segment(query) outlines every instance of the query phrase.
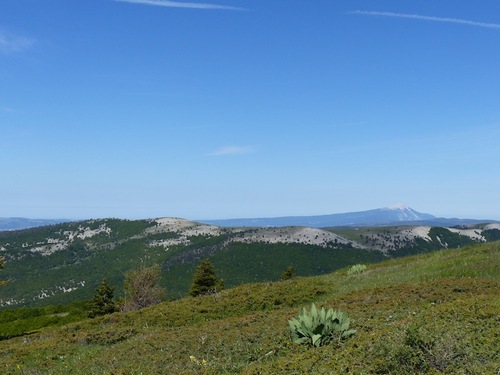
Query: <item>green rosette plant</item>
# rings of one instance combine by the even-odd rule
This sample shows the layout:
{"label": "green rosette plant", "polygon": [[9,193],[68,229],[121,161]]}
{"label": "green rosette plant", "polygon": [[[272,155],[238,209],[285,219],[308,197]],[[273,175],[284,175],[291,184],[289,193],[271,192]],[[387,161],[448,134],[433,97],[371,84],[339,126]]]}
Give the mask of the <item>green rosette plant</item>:
{"label": "green rosette plant", "polygon": [[305,307],[299,312],[299,316],[288,321],[290,330],[290,335],[292,342],[299,344],[307,344],[314,347],[319,347],[328,343],[334,340],[340,341],[355,334],[356,330],[349,328],[350,324],[350,320],[347,313],[331,309],[325,311],[325,308],[317,309],[313,302],[309,311]]}
{"label": "green rosette plant", "polygon": [[367,268],[366,265],[362,264],[355,264],[357,265],[353,265],[348,271],[347,274],[350,275],[355,275],[363,273]]}

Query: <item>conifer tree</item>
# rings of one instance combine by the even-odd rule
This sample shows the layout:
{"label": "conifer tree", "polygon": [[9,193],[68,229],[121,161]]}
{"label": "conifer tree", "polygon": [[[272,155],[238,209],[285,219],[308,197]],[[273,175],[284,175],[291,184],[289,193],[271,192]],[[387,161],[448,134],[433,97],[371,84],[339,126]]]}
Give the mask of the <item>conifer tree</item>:
{"label": "conifer tree", "polygon": [[223,289],[223,281],[217,279],[214,267],[209,259],[204,259],[198,266],[195,272],[192,283],[190,289],[189,294],[194,297],[199,295],[204,294],[212,290],[219,290]]}
{"label": "conifer tree", "polygon": [[[4,257],[0,257],[0,270],[2,270],[3,269],[5,265],[5,261]],[[4,285],[8,283],[8,280],[3,280],[5,281],[0,281],[0,286]]]}
{"label": "conifer tree", "polygon": [[88,305],[87,309],[88,309],[87,313],[89,317],[94,318],[94,317],[113,313],[117,310],[116,305],[113,299],[114,288],[109,286],[106,279],[103,279],[100,285],[96,290],[96,292],[92,300]]}
{"label": "conifer tree", "polygon": [[281,279],[282,281],[290,279],[294,277],[295,275],[295,268],[292,266],[294,265],[290,265],[282,272],[281,277]]}

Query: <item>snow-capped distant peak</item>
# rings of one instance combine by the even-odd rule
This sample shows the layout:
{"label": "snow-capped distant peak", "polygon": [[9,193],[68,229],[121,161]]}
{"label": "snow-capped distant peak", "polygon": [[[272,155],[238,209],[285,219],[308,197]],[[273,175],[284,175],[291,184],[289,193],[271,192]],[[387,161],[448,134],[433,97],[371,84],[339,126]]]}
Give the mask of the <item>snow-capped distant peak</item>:
{"label": "snow-capped distant peak", "polygon": [[403,204],[399,204],[385,208],[381,211],[385,211],[389,214],[397,221],[414,221],[430,219],[434,218],[432,215],[420,213],[409,207]]}
{"label": "snow-capped distant peak", "polygon": [[411,208],[409,207],[404,204],[400,203],[392,206],[387,207],[387,209],[392,210],[406,210]]}

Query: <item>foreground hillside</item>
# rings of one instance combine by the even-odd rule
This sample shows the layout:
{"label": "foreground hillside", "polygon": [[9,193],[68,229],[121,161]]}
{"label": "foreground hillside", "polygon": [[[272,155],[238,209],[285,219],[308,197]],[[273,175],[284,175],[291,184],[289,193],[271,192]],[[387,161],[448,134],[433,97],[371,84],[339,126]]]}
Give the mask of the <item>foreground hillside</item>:
{"label": "foreground hillside", "polygon": [[163,271],[162,283],[170,300],[186,296],[197,264],[204,258],[210,258],[228,288],[251,282],[278,281],[284,269],[293,264],[298,276],[309,276],[325,274],[356,263],[374,263],[388,258],[433,251],[449,247],[457,247],[500,239],[500,224],[488,224],[457,228],[427,227],[400,227],[332,229],[297,227],[224,228],[173,218],[162,219],[129,221],[114,219],[90,220],[11,232],[0,232],[0,255],[5,257],[7,264],[0,276],[12,281],[0,290],[0,307],[41,306],[65,304],[90,298],[103,278],[107,278],[110,284],[121,294],[125,273],[144,264],[161,264]]}
{"label": "foreground hillside", "polygon": [[[342,373],[363,374],[386,373],[398,374],[429,373],[496,374],[500,369],[500,242],[496,242],[453,250],[447,250],[411,257],[395,259],[371,265],[361,274],[348,276],[346,269],[327,275],[270,283],[250,284],[223,291],[222,294],[177,300],[129,314],[118,313],[94,320],[88,320],[58,328],[50,328],[29,335],[0,342],[0,359],[3,373],[98,374],[212,374],[229,373],[262,374]],[[311,302],[323,306],[341,309],[349,314],[352,328],[358,330],[353,337],[317,349],[290,342],[287,320],[296,315],[300,307],[309,306]]]}

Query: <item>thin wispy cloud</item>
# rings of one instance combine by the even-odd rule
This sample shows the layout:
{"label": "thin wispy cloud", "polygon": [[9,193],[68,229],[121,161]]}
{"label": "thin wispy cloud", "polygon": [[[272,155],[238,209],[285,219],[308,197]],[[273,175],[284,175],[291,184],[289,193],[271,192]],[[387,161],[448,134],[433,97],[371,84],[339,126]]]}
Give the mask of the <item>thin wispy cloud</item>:
{"label": "thin wispy cloud", "polygon": [[365,11],[359,11],[354,11],[349,13],[354,14],[369,16],[376,16],[387,17],[402,18],[428,21],[446,23],[451,23],[464,25],[484,28],[493,29],[500,29],[500,24],[494,23],[488,23],[456,18],[438,17],[413,14],[409,14],[389,12]]}
{"label": "thin wispy cloud", "polygon": [[216,4],[208,3],[184,2],[179,1],[159,0],[116,0],[114,1],[138,4],[157,6],[163,7],[186,8],[194,9],[231,10],[246,10],[243,8]]}
{"label": "thin wispy cloud", "polygon": [[26,37],[18,36],[0,31],[0,53],[7,54],[16,53],[21,52],[29,48],[34,44],[34,40]]}
{"label": "thin wispy cloud", "polygon": [[14,110],[12,108],[8,107],[0,107],[0,112],[5,113],[14,113]]}
{"label": "thin wispy cloud", "polygon": [[233,146],[224,146],[209,154],[211,156],[223,156],[236,155],[247,154],[251,153],[255,151],[255,149],[251,147]]}

